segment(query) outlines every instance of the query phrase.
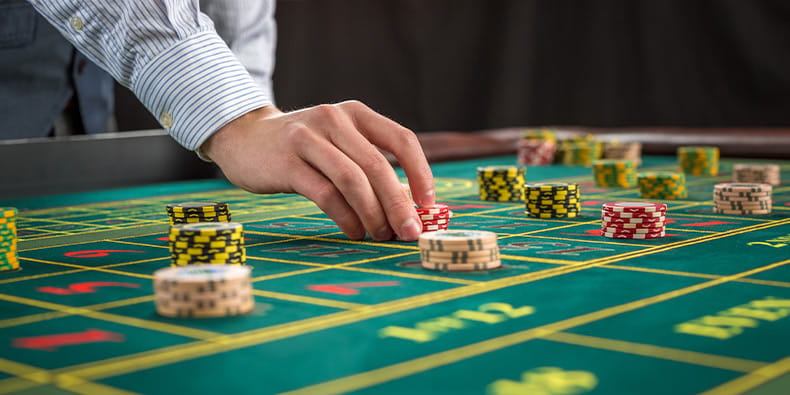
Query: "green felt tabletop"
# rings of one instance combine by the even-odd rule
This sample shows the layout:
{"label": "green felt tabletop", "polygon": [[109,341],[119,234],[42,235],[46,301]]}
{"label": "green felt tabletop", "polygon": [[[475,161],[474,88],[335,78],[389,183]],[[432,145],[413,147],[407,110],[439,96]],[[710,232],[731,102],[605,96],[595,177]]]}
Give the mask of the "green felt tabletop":
{"label": "green felt tabletop", "polygon": [[[80,193],[0,200],[0,206],[17,206],[18,246],[22,270],[0,273],[0,394],[270,394],[610,394],[787,394],[790,380],[790,186],[774,186],[772,214],[742,217],[712,213],[713,184],[731,179],[733,164],[747,161],[725,158],[716,177],[688,177],[689,198],[668,203],[666,237],[650,240],[609,239],[601,236],[601,203],[642,199],[636,189],[596,188],[589,168],[561,166],[527,167],[526,181],[558,181],[581,185],[582,215],[571,219],[535,219],[524,216],[524,204],[480,201],[475,171],[478,166],[512,165],[514,156],[432,164],[438,199],[452,207],[451,228],[488,230],[497,233],[503,267],[491,271],[454,273],[423,270],[417,243],[351,241],[312,203],[298,195],[256,195],[237,189],[223,180],[205,180]],[[169,264],[166,203],[195,200],[229,202],[234,221],[244,223],[247,264],[252,268],[255,308],[249,315],[212,319],[172,319],[155,314],[152,272]],[[677,171],[677,161],[673,157],[645,157],[641,170]],[[781,165],[783,179],[790,180],[790,162],[771,161]]]}

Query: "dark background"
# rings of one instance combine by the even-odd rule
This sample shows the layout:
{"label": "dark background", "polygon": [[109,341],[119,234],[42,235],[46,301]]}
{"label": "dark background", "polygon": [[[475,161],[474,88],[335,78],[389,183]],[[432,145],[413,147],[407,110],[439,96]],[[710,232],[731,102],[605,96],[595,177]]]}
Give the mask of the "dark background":
{"label": "dark background", "polygon": [[[278,45],[274,85],[277,105],[286,110],[356,98],[416,131],[477,130],[512,126],[575,125],[599,127],[658,126],[790,126],[790,1],[776,0],[280,0],[277,5]],[[128,92],[119,92],[118,119],[121,129],[157,128],[157,124],[130,100]]]}

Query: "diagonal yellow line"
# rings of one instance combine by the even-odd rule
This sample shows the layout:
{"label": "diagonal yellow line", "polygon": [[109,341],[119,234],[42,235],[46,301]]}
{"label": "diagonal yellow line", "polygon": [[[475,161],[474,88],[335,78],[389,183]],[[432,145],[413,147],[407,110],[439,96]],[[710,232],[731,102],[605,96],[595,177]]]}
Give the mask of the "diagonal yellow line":
{"label": "diagonal yellow line", "polygon": [[790,259],[758,268],[672,291],[559,321],[530,329],[410,360],[373,370],[305,387],[285,393],[289,395],[304,394],[338,394],[366,388],[418,373],[532,340],[547,337],[555,333],[617,315],[693,293],[741,278],[789,264]]}
{"label": "diagonal yellow line", "polygon": [[296,302],[300,303],[330,307],[346,310],[350,310],[362,308],[369,305],[338,301],[320,298],[298,295],[268,291],[258,290],[252,290],[255,295],[267,297],[275,299]]}
{"label": "diagonal yellow line", "polygon": [[[32,366],[9,360],[0,357],[0,371],[17,377],[0,380],[0,394],[14,393],[48,384],[51,380],[51,375],[49,371]],[[65,380],[61,380],[58,386],[73,392],[84,394],[130,395],[135,393],[75,378],[70,380],[64,375]]]}
{"label": "diagonal yellow line", "polygon": [[742,372],[749,372],[764,367],[767,363],[738,358],[722,356],[711,354],[631,342],[564,332],[558,332],[543,337],[543,339],[570,344],[607,350],[686,363],[695,365]]}
{"label": "diagonal yellow line", "polygon": [[[4,328],[37,322],[64,317],[73,314],[61,311],[50,311],[50,312],[35,314],[2,320],[0,320],[0,328]],[[96,311],[135,304],[153,301],[155,297],[151,295],[144,296],[117,301],[93,305],[83,307],[84,309]]]}
{"label": "diagonal yellow line", "polygon": [[219,333],[201,330],[153,321],[106,313],[95,311],[81,307],[75,307],[4,294],[0,294],[0,299],[8,302],[27,305],[60,312],[70,315],[78,315],[105,321],[151,330],[173,334],[185,337],[200,339],[207,339],[219,336]]}
{"label": "diagonal yellow line", "polygon": [[749,232],[766,229],[772,227],[788,224],[790,224],[790,218],[766,223],[762,223],[709,235],[699,237],[658,246],[639,251],[630,252],[597,259],[586,262],[590,264],[610,263],[653,254],[691,245],[697,244],[708,241],[715,240]]}
{"label": "diagonal yellow line", "polygon": [[701,394],[702,395],[722,395],[741,394],[786,374],[790,373],[790,356],[753,371],[743,376],[714,388]]}
{"label": "diagonal yellow line", "polygon": [[[675,276],[713,279],[722,277],[721,275],[698,273],[649,268],[613,265],[609,264],[608,265],[600,266],[605,269],[610,269],[651,273]],[[744,278],[735,281],[738,282],[787,288],[790,287],[790,282],[774,281],[748,278]]]}

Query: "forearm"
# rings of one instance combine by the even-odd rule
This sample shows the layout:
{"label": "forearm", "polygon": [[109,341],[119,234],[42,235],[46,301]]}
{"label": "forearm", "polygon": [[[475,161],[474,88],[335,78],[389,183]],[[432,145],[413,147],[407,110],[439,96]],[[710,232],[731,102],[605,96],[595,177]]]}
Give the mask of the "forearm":
{"label": "forearm", "polygon": [[211,20],[199,12],[197,1],[137,0],[71,0],[53,1],[30,0],[31,4],[82,52],[112,75],[122,85],[129,87],[177,141],[190,150],[194,150],[214,132],[229,122],[250,110],[271,104],[271,100],[255,83],[227,46],[214,31]]}

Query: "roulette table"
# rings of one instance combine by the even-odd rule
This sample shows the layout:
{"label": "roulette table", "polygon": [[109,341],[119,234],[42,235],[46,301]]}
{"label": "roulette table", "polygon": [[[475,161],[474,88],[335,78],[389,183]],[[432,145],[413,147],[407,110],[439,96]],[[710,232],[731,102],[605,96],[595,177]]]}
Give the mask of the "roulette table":
{"label": "roulette table", "polygon": [[[433,164],[438,199],[454,211],[449,229],[496,232],[503,266],[490,271],[446,272],[422,269],[417,243],[349,241],[314,204],[296,195],[254,195],[215,179],[0,200],[0,205],[17,207],[19,270],[0,273],[0,394],[163,394],[168,393],[301,394],[366,393],[543,394],[733,394],[784,394],[790,383],[790,186],[774,186],[772,213],[764,215],[725,215],[712,212],[712,185],[731,179],[731,167],[742,160],[723,157],[718,176],[688,177],[688,198],[667,201],[666,237],[647,240],[624,240],[601,237],[601,205],[606,202],[642,200],[635,188],[596,188],[589,167],[556,165],[527,167],[526,181],[578,183],[583,207],[577,218],[540,219],[524,216],[524,204],[479,200],[476,167],[515,164],[515,156],[507,155]],[[152,272],[169,265],[167,203],[202,200],[227,202],[236,222],[242,222],[255,303],[252,313],[235,317],[202,319],[167,318],[155,314]],[[677,171],[675,156],[644,156],[640,170]],[[770,160],[780,166],[784,180],[790,179],[790,161]]]}

